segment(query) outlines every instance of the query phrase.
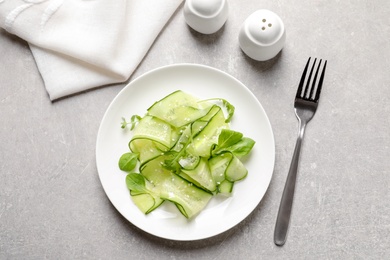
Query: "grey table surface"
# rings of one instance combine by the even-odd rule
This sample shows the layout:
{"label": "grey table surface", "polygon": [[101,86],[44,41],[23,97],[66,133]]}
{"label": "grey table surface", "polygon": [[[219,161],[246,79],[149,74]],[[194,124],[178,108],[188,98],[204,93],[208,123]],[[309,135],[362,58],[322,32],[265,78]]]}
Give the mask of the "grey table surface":
{"label": "grey table surface", "polygon": [[[302,259],[389,259],[390,255],[390,134],[390,3],[384,0],[368,1],[275,1],[231,0],[228,21],[220,31],[212,35],[202,35],[189,28],[184,21],[181,5],[128,82],[99,88],[53,102],[49,99],[29,48],[25,42],[4,31],[0,31],[0,113],[2,121],[0,128],[0,259]],[[235,227],[215,237],[191,242],[165,240],[143,232],[120,215],[109,201],[99,181],[95,158],[95,146],[99,124],[109,104],[124,86],[136,78],[153,69],[174,63],[194,63],[208,65],[229,73],[247,86],[259,100],[268,114],[275,135],[276,160],[272,180],[264,198],[249,216]],[[328,59],[328,66],[321,102],[315,117],[308,126],[303,146],[291,223],[287,243],[281,248],[273,243],[274,225],[297,134],[297,122],[293,109],[293,99],[303,66],[309,56]],[[287,38],[283,51],[274,59],[266,62],[257,62],[246,57],[238,45],[238,32],[242,23],[252,12],[263,8],[272,10],[282,18],[286,26]]]}

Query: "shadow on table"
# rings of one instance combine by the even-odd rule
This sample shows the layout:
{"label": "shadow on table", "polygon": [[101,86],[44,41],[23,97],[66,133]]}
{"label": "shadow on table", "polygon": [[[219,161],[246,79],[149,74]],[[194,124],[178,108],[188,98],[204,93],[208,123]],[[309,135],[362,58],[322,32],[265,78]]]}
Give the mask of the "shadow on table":
{"label": "shadow on table", "polygon": [[283,50],[276,55],[276,56],[271,59],[264,61],[258,61],[253,59],[248,56],[242,51],[241,50],[242,55],[247,63],[256,71],[261,72],[267,71],[275,68],[279,60],[283,54]]}
{"label": "shadow on table", "polygon": [[225,30],[225,25],[220,29],[216,32],[211,34],[203,34],[198,32],[187,25],[189,31],[192,36],[199,44],[207,46],[210,45],[214,45],[218,43],[216,42],[219,42]]}

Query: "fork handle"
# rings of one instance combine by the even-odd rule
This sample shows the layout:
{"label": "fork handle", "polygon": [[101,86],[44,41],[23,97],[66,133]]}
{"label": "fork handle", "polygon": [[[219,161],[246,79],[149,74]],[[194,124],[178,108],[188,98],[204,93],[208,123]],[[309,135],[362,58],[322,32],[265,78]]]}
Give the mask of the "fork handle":
{"label": "fork handle", "polygon": [[297,171],[300,153],[303,138],[306,125],[306,123],[301,123],[300,121],[299,134],[296,143],[291,163],[286,182],[282,196],[275,227],[274,234],[274,243],[279,246],[284,245],[287,236],[287,232],[290,220],[294,194],[295,190],[295,186],[297,175]]}

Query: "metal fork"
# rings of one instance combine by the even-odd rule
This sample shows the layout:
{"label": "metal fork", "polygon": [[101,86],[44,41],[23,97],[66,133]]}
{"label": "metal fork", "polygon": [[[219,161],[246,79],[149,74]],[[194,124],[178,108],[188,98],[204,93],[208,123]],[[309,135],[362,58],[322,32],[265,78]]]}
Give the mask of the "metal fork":
{"label": "metal fork", "polygon": [[283,193],[276,222],[274,234],[274,241],[276,245],[281,246],[285,243],[289,224],[295,188],[298,164],[302,142],[306,125],[313,117],[317,109],[326,68],[327,61],[324,62],[319,81],[317,78],[321,66],[322,60],[320,59],[313,80],[312,76],[316,65],[317,59],[315,59],[310,71],[308,78],[306,80],[306,76],[311,58],[309,58],[301,77],[294,103],[294,108],[296,116],[299,122],[299,132],[293,156]]}

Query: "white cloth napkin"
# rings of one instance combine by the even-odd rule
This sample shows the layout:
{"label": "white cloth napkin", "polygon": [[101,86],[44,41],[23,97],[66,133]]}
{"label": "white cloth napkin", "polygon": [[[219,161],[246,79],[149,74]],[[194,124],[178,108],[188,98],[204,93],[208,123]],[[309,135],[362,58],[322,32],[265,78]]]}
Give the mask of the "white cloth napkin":
{"label": "white cloth napkin", "polygon": [[126,81],[131,75],[147,53],[156,38],[183,0],[0,0],[0,26],[9,32],[18,36],[28,42],[33,54],[51,100],[53,100],[82,91],[104,85]]}

